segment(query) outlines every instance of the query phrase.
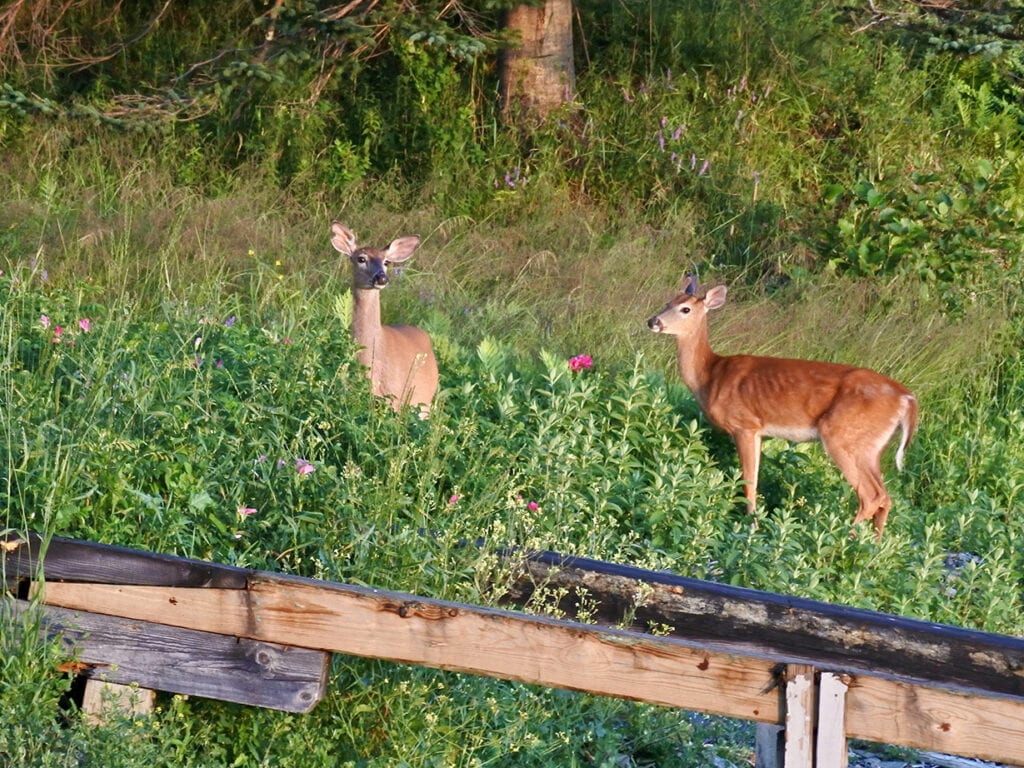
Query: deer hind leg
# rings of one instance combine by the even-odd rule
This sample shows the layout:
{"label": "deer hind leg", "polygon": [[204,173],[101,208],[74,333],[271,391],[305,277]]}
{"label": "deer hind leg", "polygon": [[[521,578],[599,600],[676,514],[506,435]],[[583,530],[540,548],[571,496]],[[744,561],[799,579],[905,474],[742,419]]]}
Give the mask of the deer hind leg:
{"label": "deer hind leg", "polygon": [[843,440],[823,429],[821,434],[824,446],[858,496],[858,510],[854,520],[855,525],[870,519],[874,525],[876,540],[880,540],[885,523],[892,505],[891,499],[883,482],[880,463],[881,449],[872,444],[871,438]]}
{"label": "deer hind leg", "polygon": [[855,524],[871,519],[875,530],[876,540],[881,540],[883,529],[891,507],[892,502],[882,479],[878,458],[870,459],[865,459],[861,466],[859,484],[854,486],[859,500],[859,510],[854,520]]}

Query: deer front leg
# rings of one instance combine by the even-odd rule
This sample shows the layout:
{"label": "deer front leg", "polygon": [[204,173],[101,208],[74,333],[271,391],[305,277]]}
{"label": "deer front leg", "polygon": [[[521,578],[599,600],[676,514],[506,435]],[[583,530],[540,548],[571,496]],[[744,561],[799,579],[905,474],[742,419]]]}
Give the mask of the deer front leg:
{"label": "deer front leg", "polygon": [[748,513],[753,514],[756,508],[757,488],[761,450],[761,436],[759,432],[752,430],[734,432],[733,437],[738,451],[744,488],[744,493],[747,500]]}

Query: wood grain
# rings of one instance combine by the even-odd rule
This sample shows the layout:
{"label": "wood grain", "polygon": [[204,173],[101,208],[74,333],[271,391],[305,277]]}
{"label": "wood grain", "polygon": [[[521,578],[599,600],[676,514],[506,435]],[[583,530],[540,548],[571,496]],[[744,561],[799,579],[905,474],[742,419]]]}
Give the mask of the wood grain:
{"label": "wood grain", "polygon": [[820,675],[818,709],[818,728],[816,740],[816,765],[831,768],[848,768],[848,750],[846,732],[846,699],[849,679],[845,676],[827,672]]}
{"label": "wood grain", "polygon": [[993,634],[785,595],[770,593],[582,558],[568,557],[549,552],[529,553],[507,553],[507,558],[519,558],[520,575],[507,593],[506,604],[527,605],[538,587],[547,587],[544,592],[561,596],[557,606],[565,615],[574,616],[581,599],[599,622],[616,623],[628,615],[639,632],[653,625],[668,627],[673,636],[743,648],[783,663],[809,663],[820,669],[888,676],[967,691],[1024,698],[1024,638]]}
{"label": "wood grain", "polygon": [[[310,711],[323,696],[326,688],[330,653],[188,629],[139,620],[46,606],[39,622],[40,632],[47,638],[60,640],[76,663],[78,672],[90,678],[114,683],[198,696],[298,713]],[[0,622],[8,609],[20,616],[31,609],[25,600],[0,604]]]}
{"label": "wood grain", "polygon": [[852,680],[847,694],[846,731],[849,738],[856,738],[974,757],[1001,763],[1024,764],[1024,702],[958,693],[896,681],[860,675]]}
{"label": "wood grain", "polygon": [[40,574],[48,581],[63,580],[117,584],[160,585],[245,589],[247,570],[214,563],[60,537],[45,539],[34,533],[26,535],[7,532],[0,535],[0,587],[4,586],[3,581],[21,578],[35,578]]}
{"label": "wood grain", "polygon": [[285,577],[252,580],[249,591],[76,584],[46,584],[44,595],[49,604],[249,638],[503,678],[769,722],[779,721],[778,696],[767,692],[773,685],[773,663],[685,645],[678,641],[531,616],[344,585],[328,585]]}
{"label": "wood grain", "polygon": [[[249,591],[78,584],[46,584],[45,599],[50,604],[261,640],[397,661],[619,697],[763,722],[780,722],[780,708],[773,686],[776,670],[772,661],[676,640],[352,586],[262,575],[251,577]],[[946,691],[936,687],[859,674],[852,676],[847,698],[846,730],[849,737],[1012,763],[1024,756],[1024,701]]]}

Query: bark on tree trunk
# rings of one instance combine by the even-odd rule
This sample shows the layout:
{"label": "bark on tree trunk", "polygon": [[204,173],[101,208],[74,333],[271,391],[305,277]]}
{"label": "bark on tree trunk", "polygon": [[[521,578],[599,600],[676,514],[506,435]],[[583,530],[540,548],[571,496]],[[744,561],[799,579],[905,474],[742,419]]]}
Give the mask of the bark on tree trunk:
{"label": "bark on tree trunk", "polygon": [[550,111],[573,99],[575,88],[572,27],[573,0],[546,0],[541,7],[521,5],[507,12],[506,27],[520,33],[521,47],[505,50],[501,58],[501,92],[503,113],[508,121],[515,123],[537,118],[543,119]]}

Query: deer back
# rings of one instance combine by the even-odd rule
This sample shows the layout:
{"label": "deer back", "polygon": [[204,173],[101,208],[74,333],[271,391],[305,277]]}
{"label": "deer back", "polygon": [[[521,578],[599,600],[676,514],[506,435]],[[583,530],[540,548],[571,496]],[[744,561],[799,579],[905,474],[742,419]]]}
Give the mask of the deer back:
{"label": "deer back", "polygon": [[728,432],[739,430],[755,430],[764,434],[798,442],[817,439],[818,425],[823,417],[847,414],[853,419],[869,419],[895,423],[895,415],[902,410],[902,399],[911,394],[903,385],[869,369],[827,362],[744,355],[715,357],[702,392],[694,393],[710,421]]}
{"label": "deer back", "polygon": [[668,303],[663,311],[647,321],[651,330],[675,336],[681,376],[712,423],[730,433],[749,430],[798,442],[818,438],[818,423],[824,416],[848,413],[851,419],[868,418],[895,424],[896,416],[905,410],[904,399],[913,396],[903,385],[869,369],[828,362],[748,355],[720,356],[713,351],[708,340],[707,313],[722,306],[726,297],[726,286],[713,287],[704,298],[696,296],[689,281],[686,288]]}

